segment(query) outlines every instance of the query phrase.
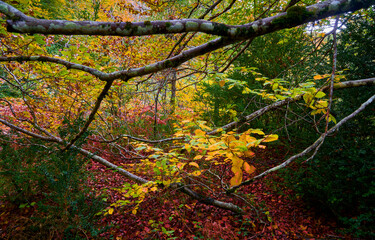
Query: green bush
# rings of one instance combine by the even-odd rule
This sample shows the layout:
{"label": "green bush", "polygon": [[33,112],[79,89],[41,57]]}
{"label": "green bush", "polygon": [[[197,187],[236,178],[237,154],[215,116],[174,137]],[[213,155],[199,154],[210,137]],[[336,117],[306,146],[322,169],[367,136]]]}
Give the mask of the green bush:
{"label": "green bush", "polygon": [[322,150],[316,158],[309,163],[306,169],[293,173],[288,170],[289,177],[289,181],[293,180],[294,186],[298,193],[310,204],[330,211],[347,226],[349,230],[359,237],[371,236],[375,237],[375,201],[375,176],[374,172],[375,166],[374,158],[375,154],[374,141],[375,132],[372,130],[373,136],[368,136],[362,139],[358,137],[353,139],[350,135],[355,133],[349,132],[341,134],[334,139],[329,139]]}
{"label": "green bush", "polygon": [[[71,150],[62,152],[56,146],[51,145],[46,148],[42,145],[44,142],[17,140],[17,145],[9,141],[5,137],[1,137],[0,166],[0,196],[8,204],[14,204],[20,208],[31,207],[36,209],[30,217],[27,225],[24,229],[22,233],[17,233],[21,238],[34,239],[41,239],[47,234],[53,233],[53,239],[80,239],[85,236],[97,237],[101,230],[97,227],[95,223],[98,219],[97,213],[104,209],[105,205],[101,198],[95,197],[87,185],[87,181],[90,177],[85,168],[87,159],[79,155],[77,151]],[[72,132],[66,129],[62,132]],[[28,143],[27,147],[20,145]],[[72,127],[68,123],[67,127]]]}

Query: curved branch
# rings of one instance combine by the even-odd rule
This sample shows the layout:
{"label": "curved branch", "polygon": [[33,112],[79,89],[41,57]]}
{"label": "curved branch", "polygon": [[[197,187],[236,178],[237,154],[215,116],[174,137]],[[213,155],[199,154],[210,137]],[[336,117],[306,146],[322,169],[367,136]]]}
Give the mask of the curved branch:
{"label": "curved branch", "polygon": [[235,190],[242,186],[250,184],[256,180],[265,176],[272,172],[273,172],[285,167],[298,158],[303,157],[314,149],[318,147],[324,140],[325,136],[331,134],[337,130],[344,124],[351,119],[356,116],[368,106],[375,100],[375,95],[373,95],[357,109],[352,113],[344,118],[334,126],[327,131],[326,133],[321,136],[311,145],[307,148],[301,152],[291,157],[287,160],[285,161],[281,164],[270,169],[265,171],[249,180],[245,181],[240,184],[236,186],[232,187],[225,192],[228,194],[233,193]]}
{"label": "curved branch", "polygon": [[62,59],[52,57],[42,56],[15,56],[11,57],[0,57],[0,62],[7,62],[16,61],[21,62],[25,61],[25,62],[29,61],[46,62],[54,63],[59,64],[64,66],[68,69],[74,69],[86,72],[94,76],[103,81],[108,81],[111,79],[108,79],[108,74],[93,68],[80,64],[73,63]]}

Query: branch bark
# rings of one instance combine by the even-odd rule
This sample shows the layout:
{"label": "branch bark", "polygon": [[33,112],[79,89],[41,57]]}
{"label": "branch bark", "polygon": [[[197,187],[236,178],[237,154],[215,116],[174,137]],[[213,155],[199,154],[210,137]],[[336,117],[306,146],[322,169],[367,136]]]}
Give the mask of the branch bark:
{"label": "branch bark", "polygon": [[275,16],[263,19],[244,25],[230,25],[198,19],[190,19],[159,21],[131,22],[104,22],[82,21],[50,20],[38,19],[27,16],[15,8],[6,3],[0,1],[0,12],[6,15],[10,20],[7,21],[8,25],[8,31],[22,33],[37,34],[35,33],[46,34],[79,35],[132,36],[137,36],[194,32],[199,32],[226,37],[239,40],[243,39],[247,39],[275,31],[285,28],[291,28],[309,22],[351,11],[354,11],[371,6],[375,1],[371,0],[352,1],[346,0],[329,0],[301,9],[298,17],[292,16],[287,13],[281,13]]}

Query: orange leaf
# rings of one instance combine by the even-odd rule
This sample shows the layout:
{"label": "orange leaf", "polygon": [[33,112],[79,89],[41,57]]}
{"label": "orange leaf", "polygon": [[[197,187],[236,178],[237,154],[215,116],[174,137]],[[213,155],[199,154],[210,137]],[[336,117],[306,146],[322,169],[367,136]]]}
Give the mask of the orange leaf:
{"label": "orange leaf", "polygon": [[243,168],[248,174],[252,174],[256,169],[254,166],[250,165],[246,162],[244,162],[243,167]]}
{"label": "orange leaf", "polygon": [[223,87],[225,85],[225,81],[224,80],[220,80],[219,83],[220,87]]}
{"label": "orange leaf", "polygon": [[254,157],[255,155],[255,153],[250,150],[246,151],[245,150],[244,155],[247,157]]}
{"label": "orange leaf", "polygon": [[242,182],[242,171],[240,171],[232,177],[230,181],[230,184],[232,187],[238,185]]}

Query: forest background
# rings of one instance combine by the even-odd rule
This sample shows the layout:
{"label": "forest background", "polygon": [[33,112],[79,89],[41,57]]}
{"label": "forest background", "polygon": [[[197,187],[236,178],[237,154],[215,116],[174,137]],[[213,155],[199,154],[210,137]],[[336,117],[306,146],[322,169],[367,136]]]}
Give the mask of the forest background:
{"label": "forest background", "polygon": [[374,174],[374,142],[375,24],[374,1],[316,0],[296,1],[238,1],[234,0],[200,1],[108,1],[18,0],[0,2],[1,26],[0,111],[1,146],[0,159],[0,237],[12,239],[79,239],[83,238],[124,239],[238,239],[369,238],[375,237]]}

